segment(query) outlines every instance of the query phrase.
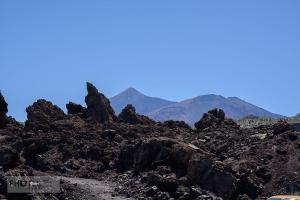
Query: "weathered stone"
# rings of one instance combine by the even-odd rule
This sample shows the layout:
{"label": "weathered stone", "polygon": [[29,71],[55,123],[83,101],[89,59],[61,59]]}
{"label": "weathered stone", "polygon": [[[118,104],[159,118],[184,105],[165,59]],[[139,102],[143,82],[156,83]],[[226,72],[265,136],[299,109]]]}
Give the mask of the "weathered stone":
{"label": "weathered stone", "polygon": [[85,96],[85,101],[87,105],[87,109],[86,116],[87,114],[87,119],[99,122],[101,123],[106,122],[112,122],[116,121],[117,118],[110,104],[110,102],[102,93],[98,92],[97,88],[90,83],[87,83],[87,89],[88,93],[86,97]]}
{"label": "weathered stone", "polygon": [[188,177],[190,184],[197,184],[202,188],[214,192],[219,195],[225,199],[230,199],[236,191],[237,187],[237,179],[220,164],[217,165],[214,161],[210,159],[204,158],[198,155],[191,159],[189,164],[188,171]]}
{"label": "weathered stone", "polygon": [[157,186],[153,186],[151,187],[148,189],[147,189],[145,193],[147,197],[153,197],[158,191],[158,190]]}
{"label": "weathered stone", "polygon": [[203,116],[201,120],[195,123],[195,128],[200,130],[204,129],[208,127],[220,125],[225,119],[225,114],[223,110],[219,109],[215,109],[208,111],[209,112],[203,114]]}
{"label": "weathered stone", "polygon": [[154,200],[169,200],[170,198],[170,197],[169,193],[165,192],[161,192],[156,195],[155,196],[153,199]]}
{"label": "weathered stone", "polygon": [[[136,170],[143,170],[151,167],[153,162],[156,160],[160,160],[162,159],[158,157],[163,148],[169,148],[176,143],[178,143],[174,140],[169,138],[161,137],[159,138],[151,138],[148,140],[146,140],[138,145],[136,148],[135,157],[135,162],[134,160]],[[164,161],[167,161],[167,156],[163,156],[166,160]]]}
{"label": "weathered stone", "polygon": [[63,111],[58,107],[50,102],[43,99],[40,99],[31,106],[30,106],[26,108],[27,116],[27,120],[25,124],[26,129],[29,130],[33,130],[38,131],[36,130],[48,131],[52,129],[53,122],[64,119],[65,115]]}
{"label": "weathered stone", "polygon": [[82,118],[86,118],[86,111],[87,109],[82,106],[82,105],[71,102],[70,101],[67,105],[66,103],[66,109],[67,107],[68,114],[77,115]]}
{"label": "weathered stone", "polygon": [[279,134],[283,133],[287,131],[293,130],[293,126],[286,121],[284,120],[280,120],[275,124],[273,126],[273,133],[275,134]]}
{"label": "weathered stone", "polygon": [[177,190],[178,186],[179,185],[177,180],[175,178],[171,177],[165,177],[161,176],[156,173],[149,173],[147,183],[148,181],[148,185],[152,186],[156,186],[162,191],[167,192],[172,195],[174,195]]}
{"label": "weathered stone", "polygon": [[169,128],[181,128],[190,129],[190,126],[186,123],[183,121],[179,121],[167,120],[169,121],[165,121],[163,124],[163,126],[165,126]]}
{"label": "weathered stone", "polygon": [[10,168],[12,168],[16,166],[19,160],[19,156],[18,152],[10,147],[8,147],[4,146],[0,148],[0,166],[1,166],[6,170]]}
{"label": "weathered stone", "polygon": [[6,125],[7,121],[6,113],[8,112],[8,105],[5,100],[0,91],[0,128],[2,128]]}
{"label": "weathered stone", "polygon": [[135,124],[150,125],[155,123],[154,121],[147,117],[142,115],[137,114],[134,107],[130,104],[128,104],[122,111],[119,115],[118,118],[119,122],[123,122],[131,124]]}

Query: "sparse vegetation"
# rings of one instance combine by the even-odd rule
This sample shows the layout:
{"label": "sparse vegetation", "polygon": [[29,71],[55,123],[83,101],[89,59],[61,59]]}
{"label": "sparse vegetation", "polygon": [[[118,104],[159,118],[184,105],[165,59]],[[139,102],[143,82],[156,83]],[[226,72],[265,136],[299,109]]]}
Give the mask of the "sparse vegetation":
{"label": "sparse vegetation", "polygon": [[288,122],[293,124],[296,123],[300,123],[300,113],[296,115],[297,116],[292,117],[291,116],[288,120]]}
{"label": "sparse vegetation", "polygon": [[278,120],[277,119],[267,118],[243,118],[245,119],[238,120],[237,123],[242,128],[251,128],[258,127],[262,125],[271,125],[275,124]]}

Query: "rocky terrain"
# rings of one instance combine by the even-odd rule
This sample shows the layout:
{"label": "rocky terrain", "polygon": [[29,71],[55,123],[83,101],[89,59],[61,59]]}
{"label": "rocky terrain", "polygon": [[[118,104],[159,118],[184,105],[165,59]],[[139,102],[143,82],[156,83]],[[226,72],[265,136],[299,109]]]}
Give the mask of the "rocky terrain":
{"label": "rocky terrain", "polygon": [[[219,109],[214,109],[205,114],[195,125],[195,129],[191,129],[186,123],[179,121],[156,122],[145,116],[137,114],[134,107],[130,105],[126,106],[117,117],[111,107],[110,101],[91,84],[87,82],[87,95],[85,99],[87,107],[70,102],[66,106],[68,114],[47,100],[38,100],[26,109],[28,119],[24,125],[7,116],[8,109],[4,97],[0,96],[0,163],[1,167],[0,184],[0,199],[119,199],[160,200],[214,200],[218,199],[231,200],[263,199],[276,194],[295,194],[300,193],[300,136],[286,121],[279,121],[273,125],[264,125],[254,128],[241,128],[231,119],[226,118],[224,111]],[[56,194],[11,194],[6,192],[6,176],[60,176],[64,177],[61,181],[61,192]]]}

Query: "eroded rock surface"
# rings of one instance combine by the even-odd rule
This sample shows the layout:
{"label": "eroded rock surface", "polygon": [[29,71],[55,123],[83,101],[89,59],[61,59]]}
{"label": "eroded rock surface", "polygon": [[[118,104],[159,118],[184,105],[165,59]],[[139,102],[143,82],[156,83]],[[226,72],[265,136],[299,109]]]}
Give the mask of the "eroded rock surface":
{"label": "eroded rock surface", "polygon": [[30,106],[26,108],[27,116],[27,120],[25,124],[27,130],[32,130],[36,131],[40,130],[45,131],[51,131],[52,127],[51,126],[54,121],[60,120],[64,119],[65,115],[64,113],[58,106],[54,105],[50,102],[43,99],[40,99],[31,106]]}
{"label": "eroded rock surface", "polygon": [[86,108],[79,104],[74,103],[72,102],[68,102],[70,103],[66,104],[66,109],[67,107],[68,114],[75,115],[77,115],[82,118],[86,118],[86,114],[87,110]]}
{"label": "eroded rock surface", "polygon": [[87,117],[89,120],[93,120],[99,122],[112,122],[116,121],[117,118],[110,104],[110,102],[102,93],[98,92],[97,88],[93,85],[91,83],[87,83],[87,89],[88,93],[86,97],[85,96],[85,101],[87,105],[87,109],[86,113]]}
{"label": "eroded rock surface", "polygon": [[147,117],[142,115],[137,114],[134,107],[130,104],[129,104],[122,110],[118,117],[118,120],[121,122],[123,122],[131,124],[136,124],[149,125],[154,124],[154,121]]}
{"label": "eroded rock surface", "polygon": [[195,128],[201,130],[206,129],[204,128],[214,127],[222,125],[235,125],[237,126],[235,122],[231,119],[226,119],[225,117],[225,113],[223,110],[219,109],[215,109],[208,111],[209,112],[203,114],[203,116],[201,120],[195,123]]}
{"label": "eroded rock surface", "polygon": [[8,105],[5,100],[4,97],[3,98],[1,91],[0,93],[0,128],[2,128],[6,125],[7,121],[6,113],[8,112]]}

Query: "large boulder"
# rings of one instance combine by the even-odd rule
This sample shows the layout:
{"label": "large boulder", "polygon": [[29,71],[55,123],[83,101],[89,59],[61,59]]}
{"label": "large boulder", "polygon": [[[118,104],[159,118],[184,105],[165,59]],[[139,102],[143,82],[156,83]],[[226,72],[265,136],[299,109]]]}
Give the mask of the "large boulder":
{"label": "large boulder", "polygon": [[135,124],[150,125],[154,123],[154,121],[147,117],[142,115],[137,114],[135,109],[132,104],[128,104],[122,111],[119,115],[118,118],[119,121],[131,124]]}
{"label": "large boulder", "polygon": [[7,121],[6,113],[8,112],[8,105],[5,100],[0,91],[0,128],[2,128],[6,125]]}
{"label": "large boulder", "polygon": [[25,128],[28,130],[32,130],[36,131],[38,130],[47,131],[51,130],[52,126],[55,121],[61,120],[65,118],[65,114],[64,113],[58,106],[54,105],[50,102],[43,99],[40,99],[31,106],[30,106],[26,108],[27,116],[27,120],[25,124]]}
{"label": "large boulder", "polygon": [[204,157],[200,155],[196,155],[190,160],[188,170],[188,178],[189,184],[194,185],[198,185],[202,188],[213,192],[225,199],[231,199],[237,189],[237,178],[230,172],[226,168],[222,163],[218,163],[209,158]]}
{"label": "large boulder", "polygon": [[68,114],[75,115],[77,115],[82,118],[86,118],[86,115],[87,109],[84,107],[82,105],[71,102],[70,101],[67,105],[66,103],[66,106]]}
{"label": "large boulder", "polygon": [[145,140],[136,146],[136,150],[134,158],[135,169],[138,170],[144,170],[153,167],[153,164],[160,162],[160,163],[165,162],[165,164],[168,160],[169,156],[171,152],[171,148],[175,143],[176,145],[177,141],[173,139],[164,137],[160,137],[158,138],[151,138],[147,140]]}
{"label": "large boulder", "polygon": [[208,127],[219,125],[225,120],[225,114],[223,110],[219,109],[215,109],[208,111],[209,112],[203,114],[203,116],[201,120],[195,123],[195,128],[200,130],[204,129]]}
{"label": "large boulder", "polygon": [[104,122],[113,122],[117,120],[117,118],[110,104],[110,102],[102,93],[98,92],[97,88],[93,85],[91,83],[87,83],[87,89],[88,93],[86,97],[85,96],[85,101],[87,105],[87,109],[86,116],[87,114],[87,119],[90,120],[96,121],[101,123]]}
{"label": "large boulder", "polygon": [[185,174],[188,167],[189,161],[194,154],[202,152],[201,153],[202,155],[207,154],[197,147],[191,144],[179,143],[177,143],[172,146],[168,161],[169,161],[169,165],[176,169],[181,170],[181,172]]}
{"label": "large boulder", "polygon": [[199,130],[202,130],[208,128],[214,128],[222,126],[228,126],[236,128],[238,128],[238,125],[231,119],[229,119],[225,118],[225,112],[221,109],[216,109],[218,108],[211,110],[206,113],[203,114],[203,116],[200,121],[196,122],[195,124],[195,128]]}
{"label": "large boulder", "polygon": [[164,121],[162,124],[162,125],[171,129],[180,128],[187,129],[191,129],[191,128],[186,122],[182,121],[166,120],[168,121]]}
{"label": "large boulder", "polygon": [[135,145],[130,144],[124,145],[121,151],[118,161],[118,169],[121,171],[127,170],[134,166],[134,170],[140,171],[154,169],[159,166],[168,166],[172,167],[175,171],[177,176],[180,177],[186,175],[187,170],[191,157],[195,154],[200,154],[204,156],[211,156],[207,153],[193,145],[180,142],[174,139],[166,137],[160,137],[152,138],[146,139]]}

